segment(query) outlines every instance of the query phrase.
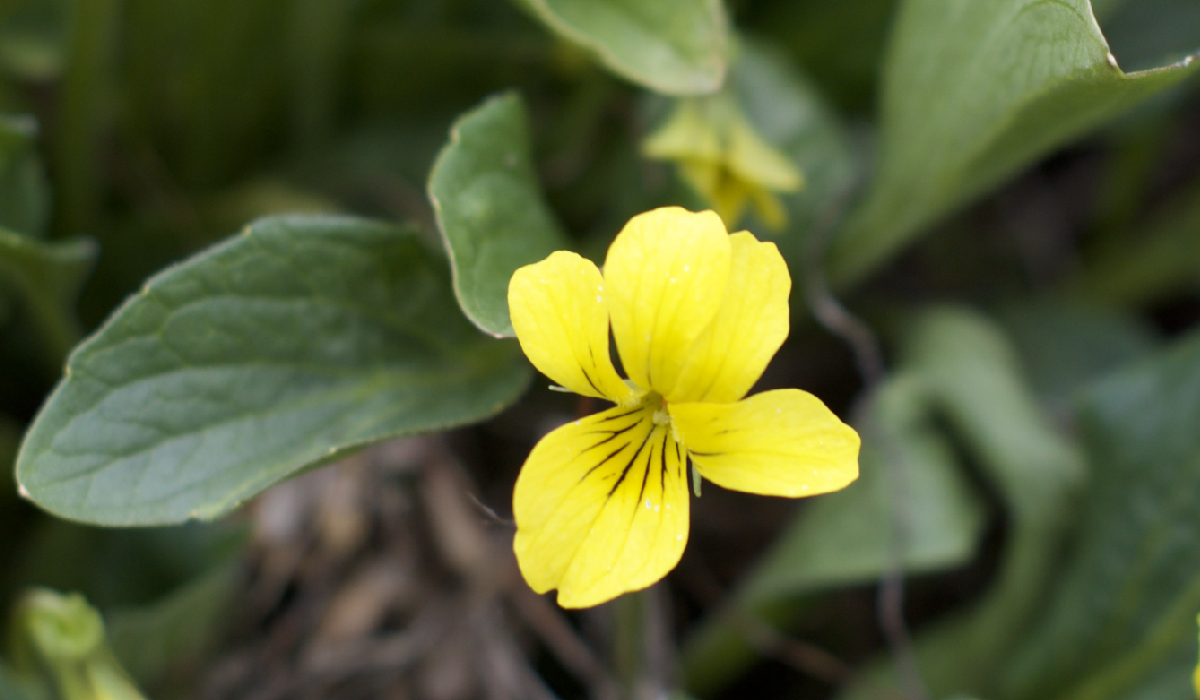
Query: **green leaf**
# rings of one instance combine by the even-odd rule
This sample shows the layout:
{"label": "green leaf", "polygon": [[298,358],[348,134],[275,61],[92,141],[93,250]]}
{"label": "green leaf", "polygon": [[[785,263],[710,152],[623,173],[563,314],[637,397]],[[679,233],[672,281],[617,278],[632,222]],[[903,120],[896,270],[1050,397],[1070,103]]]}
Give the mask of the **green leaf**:
{"label": "green leaf", "polygon": [[862,471],[859,480],[842,491],[815,499],[759,566],[745,588],[744,599],[749,603],[824,587],[877,579],[892,567],[898,554],[894,534],[896,493],[903,493],[908,503],[903,514],[909,530],[903,558],[905,570],[916,573],[952,567],[970,559],[984,524],[984,510],[958,465],[951,445],[936,427],[929,411],[929,397],[920,380],[913,376],[895,376],[879,389],[872,424],[863,427]]}
{"label": "green leaf", "polygon": [[1025,379],[1010,341],[992,321],[962,307],[933,307],[912,324],[904,365],[926,381],[949,424],[960,434],[970,452],[978,458],[988,478],[1004,500],[1010,515],[1010,535],[1002,557],[1000,577],[980,606],[929,635],[917,651],[933,693],[984,693],[1000,659],[1011,650],[1021,634],[1031,625],[1049,584],[1053,581],[1061,545],[1072,520],[1074,500],[1084,478],[1084,461],[1077,446],[1060,435],[1043,413]]}
{"label": "green leaf", "polygon": [[1167,352],[1094,385],[1082,396],[1080,414],[1084,442],[1094,470],[1072,560],[1039,627],[1005,677],[1005,697],[1099,700],[1121,697],[1157,673],[1186,648],[1195,663],[1196,613],[1200,608],[1200,500],[1200,432],[1200,335],[1194,334]]}
{"label": "green leaf", "polygon": [[852,3],[835,0],[790,0],[786,2],[756,3],[751,11],[739,15],[738,28],[750,26],[786,44],[790,54],[808,71],[826,94],[844,111],[863,113],[875,101],[877,83],[890,21],[894,13],[895,0],[857,0]]}
{"label": "green leaf", "polygon": [[[88,2],[70,3],[64,71],[60,84],[53,138],[53,169],[56,200],[56,223],[69,234],[96,232],[106,192],[101,165],[103,138],[114,117],[117,90],[114,85],[118,59],[118,43],[121,32],[122,7],[118,0],[92,0]],[[168,91],[158,90],[159,98]]]}
{"label": "green leaf", "polygon": [[21,348],[25,355],[36,356],[57,367],[78,338],[79,328],[74,313],[75,304],[80,290],[93,264],[97,248],[91,241],[85,240],[46,243],[0,228],[0,304],[6,298],[15,300],[26,313],[18,318],[26,321],[25,326],[32,329],[32,333],[21,333],[13,339],[29,346]]}
{"label": "green leaf", "polygon": [[1146,69],[1163,65],[1168,62],[1181,60],[1200,49],[1200,6],[1190,0],[1125,0],[1107,16],[1099,16],[1101,25],[1116,57],[1127,70]]}
{"label": "green leaf", "polygon": [[451,129],[450,139],[439,155],[429,175],[428,192],[451,263],[455,294],[465,315],[482,330],[497,336],[514,336],[507,299],[508,282],[517,268],[539,261],[555,251],[569,247],[552,212],[543,199],[530,154],[530,138],[524,105],[518,95],[510,93],[491,98],[459,119]]}
{"label": "green leaf", "polygon": [[139,684],[147,686],[157,683],[174,667],[179,664],[197,660],[215,640],[226,621],[225,612],[236,589],[237,567],[226,564],[197,578],[153,604],[118,610],[107,616],[106,624],[111,648],[122,664]]}
{"label": "green leaf", "polygon": [[[1074,513],[1074,504],[1084,476],[1082,457],[1077,446],[1058,434],[1037,403],[1022,374],[1013,346],[992,321],[964,308],[946,306],[929,309],[909,325],[910,335],[900,362],[905,371],[921,378],[930,394],[932,406],[958,434],[965,449],[978,460],[988,481],[1003,499],[1009,513],[1009,530],[997,579],[979,604],[931,629],[917,638],[916,655],[926,684],[936,697],[956,693],[985,695],[991,688],[1003,661],[1033,624],[1060,565],[1061,549]],[[877,689],[867,684],[854,684],[840,697],[859,699],[878,697]],[[891,664],[874,668],[876,683],[890,682]]]}
{"label": "green leaf", "polygon": [[16,492],[13,477],[14,466],[22,432],[19,424],[0,414],[0,510],[11,500],[15,500]]}
{"label": "green leaf", "polygon": [[695,95],[715,92],[724,81],[729,51],[729,23],[721,0],[543,0],[518,0],[536,17],[559,36],[588,50],[603,64],[618,75],[656,91],[671,95]]}
{"label": "green leaf", "polygon": [[70,357],[66,376],[36,418],[18,456],[17,479],[32,500],[59,516],[106,525],[143,525],[215,518],[282,479],[366,445],[392,437],[476,421],[497,412],[521,393],[531,375],[515,344],[483,338],[457,313],[441,261],[424,250],[411,230],[349,218],[294,218],[265,219],[224,243],[156,276]]}
{"label": "green leaf", "polygon": [[1084,477],[1082,456],[1077,447],[1058,433],[1043,413],[1027,383],[1011,342],[995,322],[964,307],[936,306],[928,309],[910,325],[902,365],[924,379],[948,420],[983,462],[990,476],[1017,517],[1037,516],[1048,510],[1056,510],[1064,493],[1076,490]]}
{"label": "green leaf", "polygon": [[[939,432],[930,409],[930,395],[917,377],[904,375],[891,378],[880,388],[867,426],[860,426],[864,441],[860,460],[860,479],[842,491],[812,500],[738,588],[732,606],[785,627],[799,606],[784,603],[799,596],[843,584],[876,581],[898,564],[907,572],[917,573],[949,568],[966,562],[973,554],[985,523],[983,505],[970,486],[946,437]],[[714,695],[755,658],[742,639],[737,620],[717,615],[686,643],[683,660],[688,688],[703,696]],[[902,552],[896,537],[897,515],[903,518],[907,531]]]}
{"label": "green leaf", "polygon": [[154,528],[105,528],[85,526],[65,520],[46,517],[37,519],[25,529],[0,586],[11,586],[13,590],[0,589],[0,596],[33,585],[82,593],[102,610],[127,609],[152,604],[216,568],[230,563],[244,551],[247,538],[245,523],[227,519],[213,523],[192,522],[182,526]]}
{"label": "green leaf", "polygon": [[43,233],[49,212],[49,192],[44,171],[36,150],[37,126],[32,117],[0,115],[0,227],[37,237]]}
{"label": "green leaf", "polygon": [[354,41],[353,20],[362,13],[363,0],[302,0],[292,5],[290,26],[288,33],[288,55],[291,64],[293,101],[293,111],[299,140],[307,146],[320,144],[331,132],[338,102],[338,79],[344,74],[346,58]]}
{"label": "green leaf", "polygon": [[744,37],[739,46],[738,57],[731,70],[730,84],[751,123],[768,142],[778,147],[804,174],[805,185],[801,191],[782,195],[789,212],[789,231],[777,240],[782,252],[793,264],[795,275],[806,252],[807,234],[831,205],[835,207],[859,179],[860,169],[849,139],[836,115],[810,80],[796,68],[794,61],[775,44]]}
{"label": "green leaf", "polygon": [[[0,660],[0,700],[33,700],[34,694],[33,689],[19,683],[12,672]],[[35,690],[45,691],[39,688]]]}
{"label": "green leaf", "polygon": [[895,23],[883,81],[881,139],[878,172],[870,190],[834,243],[830,256],[830,278],[842,285],[862,278],[942,216],[976,198],[1046,153],[1185,79],[1197,66],[1187,61],[1159,70],[1125,74],[1118,68],[1094,20],[1087,0],[993,0],[958,4],[947,0],[904,0]]}
{"label": "green leaf", "polygon": [[1154,330],[1139,318],[1099,306],[1067,300],[1049,298],[1010,304],[1000,309],[999,318],[1009,334],[1034,391],[1056,412],[1074,412],[1070,403],[1079,388],[1121,367],[1150,354],[1158,342]]}
{"label": "green leaf", "polygon": [[1196,667],[1196,654],[1194,649],[1185,647],[1180,649],[1176,657],[1164,666],[1162,670],[1140,682],[1134,690],[1117,696],[1121,700],[1195,700],[1196,694],[1193,677]]}
{"label": "green leaf", "polygon": [[1200,241],[1195,234],[1200,225],[1200,182],[1194,182],[1183,192],[1177,195],[1157,212],[1151,221],[1107,243],[1093,253],[1084,268],[1073,282],[1074,292],[1086,298],[1104,304],[1128,306],[1158,302],[1172,294],[1184,291],[1196,284],[1196,271],[1200,266]]}

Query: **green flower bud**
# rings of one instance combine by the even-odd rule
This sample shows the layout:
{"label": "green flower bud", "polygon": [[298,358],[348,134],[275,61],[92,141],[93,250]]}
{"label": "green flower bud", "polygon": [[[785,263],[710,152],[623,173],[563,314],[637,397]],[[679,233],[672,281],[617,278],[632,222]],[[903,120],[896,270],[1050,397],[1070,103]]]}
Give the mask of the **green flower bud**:
{"label": "green flower bud", "polygon": [[18,604],[11,631],[14,670],[26,684],[53,687],[61,700],[145,700],[107,646],[103,621],[99,613],[79,594],[63,595],[47,589],[35,589],[25,594]]}

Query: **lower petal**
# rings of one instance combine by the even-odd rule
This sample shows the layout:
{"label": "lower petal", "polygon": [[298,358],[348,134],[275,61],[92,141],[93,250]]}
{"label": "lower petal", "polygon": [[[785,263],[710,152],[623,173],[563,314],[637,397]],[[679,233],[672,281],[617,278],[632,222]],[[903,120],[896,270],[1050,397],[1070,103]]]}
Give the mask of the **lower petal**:
{"label": "lower petal", "polygon": [[558,428],[539,441],[523,467],[514,491],[514,515],[517,527],[514,549],[524,578],[539,594],[557,588],[559,605],[572,608],[592,606],[655,583],[677,564],[687,542],[689,504],[683,449],[672,437],[668,426],[654,423],[652,409],[617,407]]}
{"label": "lower petal", "polygon": [[673,425],[702,476],[719,485],[733,490],[777,496],[801,497],[839,490],[857,479],[860,439],[854,429],[843,423],[817,397],[799,390],[787,389],[765,392],[732,404],[680,403],[669,406]]}

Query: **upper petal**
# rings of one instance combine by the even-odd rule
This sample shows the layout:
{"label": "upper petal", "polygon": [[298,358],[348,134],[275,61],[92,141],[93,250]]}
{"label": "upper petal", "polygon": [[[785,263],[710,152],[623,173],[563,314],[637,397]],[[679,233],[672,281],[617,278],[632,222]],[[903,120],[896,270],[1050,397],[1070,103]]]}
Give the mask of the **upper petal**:
{"label": "upper petal", "polygon": [[795,388],[765,392],[732,404],[670,404],[672,423],[701,475],[719,485],[737,491],[792,497],[814,495],[840,489],[857,479],[860,439],[856,432],[841,421],[815,396]]}
{"label": "upper petal", "polygon": [[627,375],[639,386],[666,395],[672,390],[692,345],[716,315],[726,292],[730,262],[730,241],[720,217],[712,211],[693,213],[677,207],[655,209],[633,218],[618,235],[609,250],[604,272],[610,295],[609,307],[614,337]]}
{"label": "upper petal", "polygon": [[789,332],[789,299],[791,281],[787,266],[775,245],[758,241],[749,233],[743,232],[730,236],[732,251],[728,289],[718,314],[691,349],[684,368],[672,392],[666,395],[669,402],[729,403],[742,398],[759,378]]}
{"label": "upper petal", "polygon": [[641,589],[661,579],[677,563],[687,542],[689,500],[683,451],[666,426],[653,423],[651,409],[617,407],[556,429],[539,442],[522,468],[514,493],[514,517],[518,528],[513,548],[523,575],[531,587],[539,593],[558,588],[558,603],[564,607],[585,607],[599,604],[626,592]]}
{"label": "upper petal", "polygon": [[541,372],[559,384],[579,394],[609,399],[619,403],[633,397],[633,392],[616,372],[609,355],[608,314],[603,278],[594,264],[572,252],[558,251],[540,262],[517,269],[510,281],[508,299],[512,323],[523,351]]}

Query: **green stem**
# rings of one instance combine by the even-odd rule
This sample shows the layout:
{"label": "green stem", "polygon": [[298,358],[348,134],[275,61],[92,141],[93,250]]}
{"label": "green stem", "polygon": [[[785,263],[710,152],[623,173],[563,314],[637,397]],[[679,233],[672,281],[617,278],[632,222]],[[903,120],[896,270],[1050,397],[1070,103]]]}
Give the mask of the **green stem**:
{"label": "green stem", "polygon": [[613,602],[614,626],[614,636],[613,663],[623,698],[633,698],[644,670],[643,666],[645,627],[645,591],[637,591],[620,596]]}

